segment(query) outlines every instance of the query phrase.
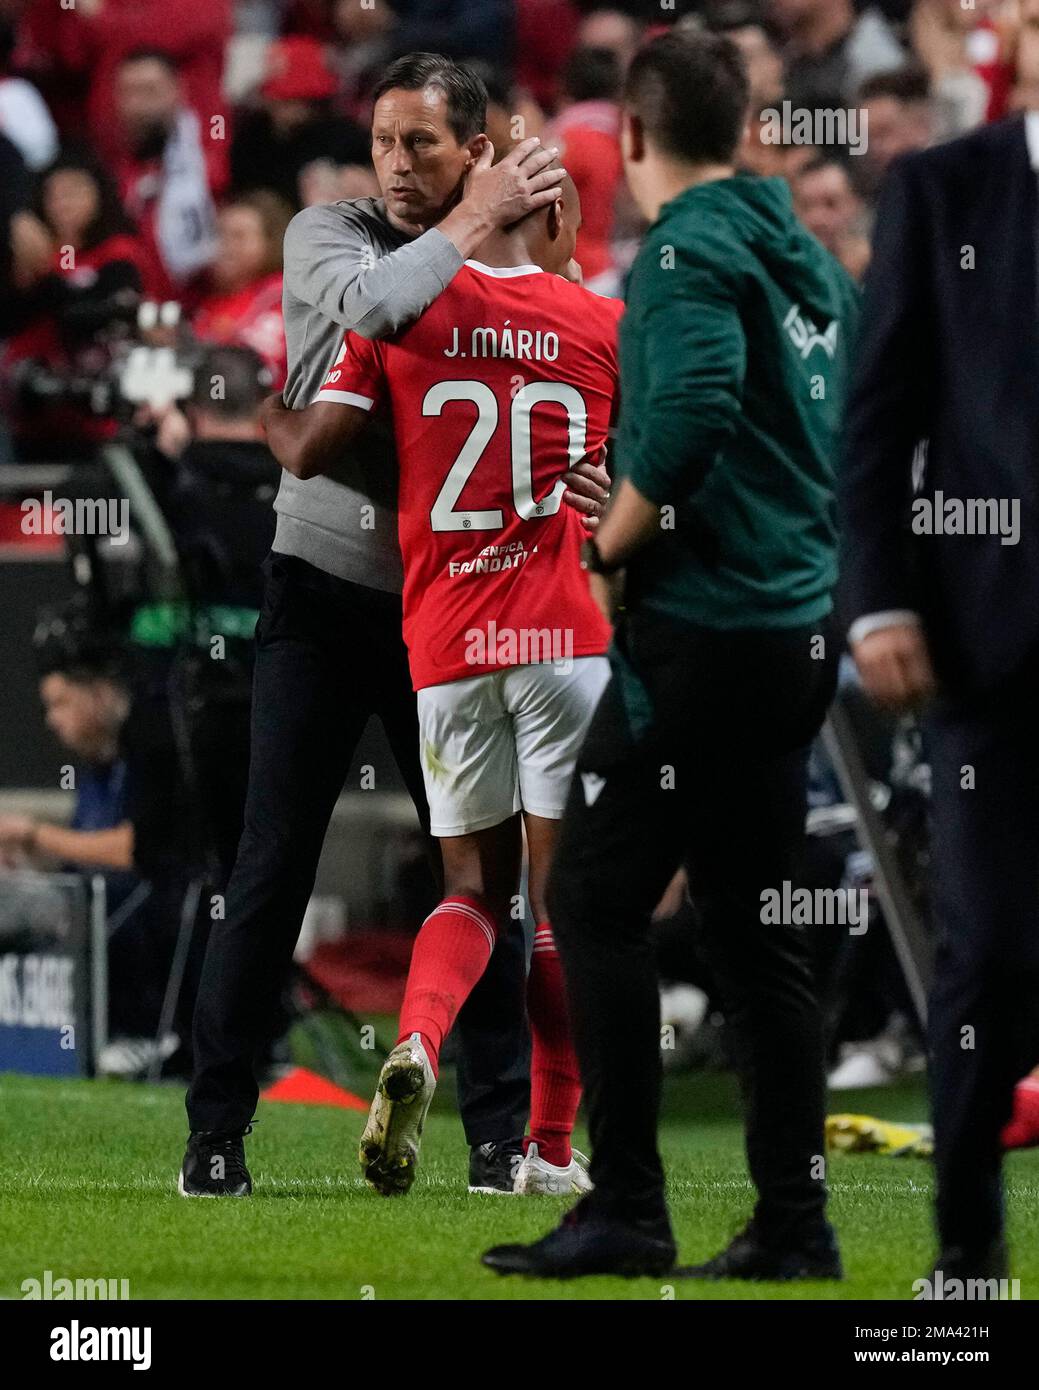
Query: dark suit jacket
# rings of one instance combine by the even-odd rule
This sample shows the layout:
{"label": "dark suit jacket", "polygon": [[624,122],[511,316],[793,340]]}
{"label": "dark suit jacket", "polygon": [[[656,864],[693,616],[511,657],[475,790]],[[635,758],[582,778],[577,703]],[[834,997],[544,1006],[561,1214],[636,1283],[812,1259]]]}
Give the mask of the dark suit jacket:
{"label": "dark suit jacket", "polygon": [[[842,609],[848,621],[872,612],[903,608],[921,612],[940,676],[953,693],[968,694],[991,687],[1015,670],[1039,640],[1039,270],[1037,177],[1029,162],[1023,119],[990,125],[945,145],[906,157],[893,167],[882,191],[847,416],[840,491],[843,555]],[[1020,541],[1003,546],[999,536],[917,535],[910,530],[911,462],[919,442],[927,440],[925,472],[919,496],[1019,500]]]}

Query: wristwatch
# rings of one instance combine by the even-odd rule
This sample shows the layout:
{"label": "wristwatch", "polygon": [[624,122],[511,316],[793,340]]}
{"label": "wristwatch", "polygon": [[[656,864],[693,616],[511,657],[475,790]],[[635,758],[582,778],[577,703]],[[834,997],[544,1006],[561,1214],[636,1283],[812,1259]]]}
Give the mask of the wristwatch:
{"label": "wristwatch", "polygon": [[592,537],[585,542],[583,563],[586,570],[590,573],[608,577],[615,573],[620,566],[608,565],[603,559],[597,545],[596,539]]}

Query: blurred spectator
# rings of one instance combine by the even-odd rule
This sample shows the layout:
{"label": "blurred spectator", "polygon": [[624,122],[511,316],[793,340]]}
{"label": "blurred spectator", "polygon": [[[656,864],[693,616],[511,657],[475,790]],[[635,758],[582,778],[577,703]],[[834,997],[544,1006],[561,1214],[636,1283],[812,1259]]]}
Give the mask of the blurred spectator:
{"label": "blurred spectator", "polygon": [[[16,298],[17,329],[7,342],[2,359],[5,375],[34,374],[41,365],[57,373],[99,373],[111,359],[103,339],[125,336],[125,328],[133,322],[147,272],[148,258],[120,204],[113,182],[92,156],[67,151],[46,171],[39,184],[35,212],[48,234],[49,255]],[[72,439],[95,440],[111,434],[112,422],[89,415],[84,406],[66,400],[41,397],[39,410],[11,408],[11,416],[22,436],[31,437],[40,447],[68,445]]]}
{"label": "blurred spectator", "polygon": [[1011,35],[998,27],[993,17],[999,0],[977,0],[967,8],[958,0],[917,0],[909,19],[909,31],[914,49],[929,74],[937,112],[939,140],[949,139],[1006,113],[1013,81]]}
{"label": "blurred spectator", "polygon": [[772,102],[758,109],[752,107],[740,146],[737,151],[737,167],[740,172],[754,173],[762,177],[782,177],[791,180],[799,169],[813,158],[815,152],[811,146],[774,142],[762,138],[764,129],[774,118],[777,108]]}
{"label": "blurred spectator", "polygon": [[50,265],[53,250],[48,231],[31,211],[32,183],[23,159],[16,146],[0,132],[0,333],[9,332],[15,300],[15,291],[31,285]]}
{"label": "blurred spectator", "polygon": [[734,0],[711,10],[708,27],[715,32],[724,33],[738,45],[744,57],[750,82],[752,107],[777,106],[783,97],[783,61],[779,49],[761,21],[759,7],[744,0]]}
{"label": "blurred spectator", "polygon": [[[512,64],[514,57],[516,18],[515,0],[393,0],[392,8],[385,0],[376,0],[375,8],[369,11],[349,0],[337,0],[337,8],[355,13],[354,25],[361,23],[367,33],[381,14],[390,39],[387,56],[390,60],[411,52],[436,51],[456,60],[478,58],[490,62]],[[553,16],[559,7],[553,4]]]}
{"label": "blurred spectator", "polygon": [[381,197],[381,193],[374,170],[370,165],[352,164],[340,165],[325,159],[318,159],[304,166],[299,175],[299,201],[303,208],[349,199]]}
{"label": "blurred spectator", "polygon": [[851,105],[862,82],[872,74],[901,66],[906,56],[890,25],[878,10],[868,7],[858,14],[851,0],[767,0],[767,16],[784,39],[783,55],[786,67],[786,95],[795,107],[812,108],[828,105],[838,95],[845,106]]}
{"label": "blurred spectator", "polygon": [[30,82],[11,73],[12,57],[15,46],[15,32],[11,20],[0,16],[0,131],[17,146],[27,166],[34,171],[41,169],[55,157],[58,147],[57,132],[49,110],[39,91]]}
{"label": "blurred spectator", "polygon": [[559,96],[559,85],[563,69],[577,41],[579,18],[576,8],[569,0],[516,0],[516,79],[519,86],[530,93],[539,106],[546,110],[554,110]]}
{"label": "blurred spectator", "polygon": [[883,178],[893,160],[903,154],[928,147],[934,138],[934,120],[930,97],[930,82],[926,69],[915,63],[867,79],[860,89],[858,101],[866,116],[868,135],[865,151],[854,161],[855,182],[861,194],[871,200],[875,198]]}
{"label": "blurred spectator", "polygon": [[115,166],[123,204],[137,223],[151,260],[145,288],[151,297],[178,298],[194,276],[211,261],[215,247],[215,213],[207,151],[215,148],[213,141],[204,141],[197,115],[185,105],[176,67],[162,51],[142,50],[128,54],[117,69],[115,91],[115,123],[124,151]]}
{"label": "blurred spectator", "polygon": [[84,114],[79,98],[85,99],[86,126],[94,145],[107,161],[113,161],[122,153],[121,132],[113,123],[117,78],[127,56],[143,48],[164,53],[182,74],[184,88],[183,104],[197,115],[209,142],[216,146],[212,156],[215,166],[226,160],[226,142],[222,135],[211,142],[208,138],[211,121],[224,114],[221,93],[224,51],[231,32],[231,0],[75,0],[74,7],[56,6],[54,0],[31,0],[19,31],[19,59],[30,75],[37,75],[60,125],[69,135],[82,136]]}
{"label": "blurred spectator", "polygon": [[231,150],[231,184],[237,192],[260,188],[273,190],[295,208],[301,206],[300,173],[315,161],[325,161],[336,167],[370,164],[370,142],[367,133],[354,122],[331,111],[331,100],[337,91],[338,81],[327,65],[322,47],[314,38],[294,37],[277,41],[268,52],[267,74],[261,89],[262,107],[239,121]]}
{"label": "blurred spectator", "polygon": [[561,156],[580,194],[582,219],[575,254],[581,266],[586,287],[610,295],[620,290],[611,252],[615,199],[624,175],[619,140],[619,100],[622,78],[618,57],[609,49],[577,48],[564,71],[561,113],[551,125],[546,140],[560,146]]}
{"label": "blurred spectator", "polygon": [[156,1033],[171,955],[151,898],[152,888],[133,871],[134,831],[129,809],[129,770],[120,746],[131,703],[125,675],[125,654],[119,643],[81,631],[61,617],[44,629],[38,650],[39,688],[47,725],[74,762],[75,804],[67,827],[19,815],[0,815],[0,860],[16,867],[29,861],[104,876],[108,925],[108,1030],[110,1037],[145,1039]]}
{"label": "blurred spectator", "polygon": [[1015,86],[1011,98],[1013,109],[1039,109],[1039,0],[1021,0],[1019,11],[1020,22],[1016,38],[1015,55]]}
{"label": "blurred spectator", "polygon": [[581,47],[608,49],[615,54],[623,76],[641,43],[643,35],[643,25],[639,20],[621,10],[607,7],[593,10],[579,24],[576,43]]}
{"label": "blurred spectator", "polygon": [[513,84],[505,71],[479,60],[468,64],[484,83],[488,96],[485,132],[494,147],[496,160],[506,154],[514,145],[531,136],[544,136],[545,118],[544,112],[531,94],[518,85]]}
{"label": "blurred spectator", "polygon": [[217,251],[210,272],[212,290],[201,302],[190,321],[195,335],[204,342],[251,348],[263,360],[270,374],[272,389],[281,390],[286,376],[286,349],[282,308],[282,247],[285,232],[294,210],[274,192],[254,191],[228,204],[219,212]]}
{"label": "blurred spectator", "polygon": [[801,222],[844,267],[857,281],[863,278],[869,259],[869,243],[862,230],[864,214],[863,204],[854,189],[847,165],[835,155],[823,154],[814,157],[797,171],[792,180],[794,207]]}
{"label": "blurred spectator", "polygon": [[75,807],[68,827],[54,826],[23,815],[0,815],[0,854],[10,867],[33,855],[74,865],[122,871],[109,885],[117,902],[134,886],[124,881],[132,865],[133,836],[125,808],[126,767],[119,754],[120,734],[128,714],[129,698],[122,674],[121,655],[117,647],[93,640],[72,641],[56,635],[42,645],[40,656],[40,694],[48,726],[65,750],[75,755]]}

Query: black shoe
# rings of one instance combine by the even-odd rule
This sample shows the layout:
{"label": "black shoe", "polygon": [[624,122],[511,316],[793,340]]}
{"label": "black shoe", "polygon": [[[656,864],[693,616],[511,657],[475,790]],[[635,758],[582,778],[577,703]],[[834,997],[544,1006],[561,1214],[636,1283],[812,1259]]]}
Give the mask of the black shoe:
{"label": "black shoe", "polygon": [[662,1276],[673,1268],[677,1252],[666,1216],[653,1220],[629,1222],[595,1212],[582,1202],[566,1215],[558,1228],[531,1245],[505,1245],[494,1247],[482,1256],[482,1263],[500,1274],[522,1274],[538,1277],[563,1279],[591,1275],[616,1275],[625,1277]]}
{"label": "black shoe", "polygon": [[957,1246],[946,1247],[937,1258],[930,1276],[934,1299],[945,1297],[940,1287],[945,1286],[949,1296],[959,1298],[962,1294],[947,1288],[951,1281],[1003,1280],[1009,1278],[1010,1271],[1007,1247],[1000,1236],[986,1246],[979,1248],[969,1248]]}
{"label": "black shoe", "polygon": [[187,1148],[178,1180],[178,1192],[185,1197],[244,1197],[252,1194],[251,1178],[245,1163],[244,1136],[252,1131],[250,1126],[243,1131],[235,1132],[208,1131],[192,1132],[189,1137]]}
{"label": "black shoe", "polygon": [[765,1243],[752,1221],[722,1252],[703,1264],[675,1271],[686,1277],[712,1280],[735,1279],[756,1281],[815,1280],[819,1279],[838,1280],[844,1276],[834,1230],[826,1224],[799,1238],[779,1244]]}
{"label": "black shoe", "polygon": [[468,1191],[472,1193],[512,1194],[514,1190],[514,1180],[516,1172],[523,1158],[523,1145],[522,1136],[502,1141],[485,1143],[472,1148],[470,1154]]}

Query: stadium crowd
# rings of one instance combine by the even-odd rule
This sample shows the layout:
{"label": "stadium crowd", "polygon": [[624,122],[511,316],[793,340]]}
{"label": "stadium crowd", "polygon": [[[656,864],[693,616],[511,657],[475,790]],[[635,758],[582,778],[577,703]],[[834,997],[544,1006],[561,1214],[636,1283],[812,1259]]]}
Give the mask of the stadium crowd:
{"label": "stadium crowd", "polygon": [[[440,0],[80,0],[68,10],[53,0],[0,0],[0,458],[13,464],[89,457],[106,440],[133,438],[173,526],[199,599],[247,615],[260,607],[258,562],[270,545],[269,500],[279,473],[262,445],[258,421],[261,395],[284,386],[288,361],[282,310],[282,244],[287,225],[299,208],[378,194],[367,129],[373,88],[387,64],[404,53],[432,49],[473,65],[490,91],[487,131],[499,156],[531,134],[557,145],[580,194],[583,219],[575,251],[587,288],[620,298],[644,225],[623,180],[618,107],[626,68],[645,40],[673,24],[728,34],[744,54],[751,84],[751,116],[738,159],[744,172],[787,179],[800,221],[860,281],[868,268],[879,189],[892,161],[1039,103],[1039,0],[882,0],[704,0],[704,4],[599,6],[562,0]],[[165,797],[155,785],[126,794],[116,752],[119,724],[133,718],[108,645],[66,648],[49,634],[41,649],[42,696],[54,729],[95,768],[67,833],[16,817],[0,817],[0,853],[11,863],[30,856],[108,869],[117,880],[116,906],[133,897],[135,869],[175,902],[183,889],[182,859],[211,853],[221,882],[230,868],[244,783],[248,679],[223,696],[206,737],[231,754],[215,848],[167,842],[168,805],[159,830],[142,833]],[[218,362],[233,384],[231,399],[215,411],[196,392],[154,405],[95,393],[141,344],[174,348],[194,364]],[[856,966],[844,1040],[882,1035],[888,1048],[855,1078],[884,1079],[915,1047],[900,1035],[910,1011],[889,954]],[[116,1032],[147,1033],[156,1025],[167,956],[142,967],[114,1004],[133,999],[145,1020],[116,1023]],[[661,916],[660,959],[670,959],[668,921],[692,911],[679,893]],[[678,961],[670,974],[708,987],[696,962]],[[135,635],[163,617],[152,604],[135,615]],[[147,688],[162,691],[170,672],[160,656]],[[135,854],[117,833],[129,818],[136,824]],[[130,962],[148,956],[134,936]],[[177,796],[213,796],[180,786]]]}
{"label": "stadium crowd", "polygon": [[[488,131],[499,153],[529,134],[559,142],[583,200],[578,255],[588,286],[618,296],[641,230],[621,176],[617,100],[626,63],[644,37],[676,19],[674,8],[635,3],[610,9],[553,0],[458,0],[433,6],[424,0],[255,0],[197,5],[190,0],[87,0],[65,10],[49,0],[5,0],[0,7],[0,157],[4,161],[1,246],[4,420],[19,457],[45,457],[75,429],[88,442],[106,434],[109,421],[34,409],[30,380],[39,366],[64,374],[95,373],[134,328],[139,300],[179,303],[177,338],[250,347],[262,357],[277,388],[286,375],[280,303],[281,241],[286,223],[298,207],[375,193],[365,128],[372,81],[400,53],[426,46],[476,63],[492,94]],[[849,0],[706,0],[676,20],[730,33],[745,54],[751,75],[752,115],[741,159],[746,169],[789,179],[803,223],[859,278],[868,263],[872,211],[881,177],[895,155],[952,137],[1024,104],[1039,82],[1039,9],[1034,0],[961,5],[958,0],[892,0],[858,7]],[[857,146],[829,128],[771,136],[765,127],[787,101],[796,110],[860,111],[869,133]]]}

